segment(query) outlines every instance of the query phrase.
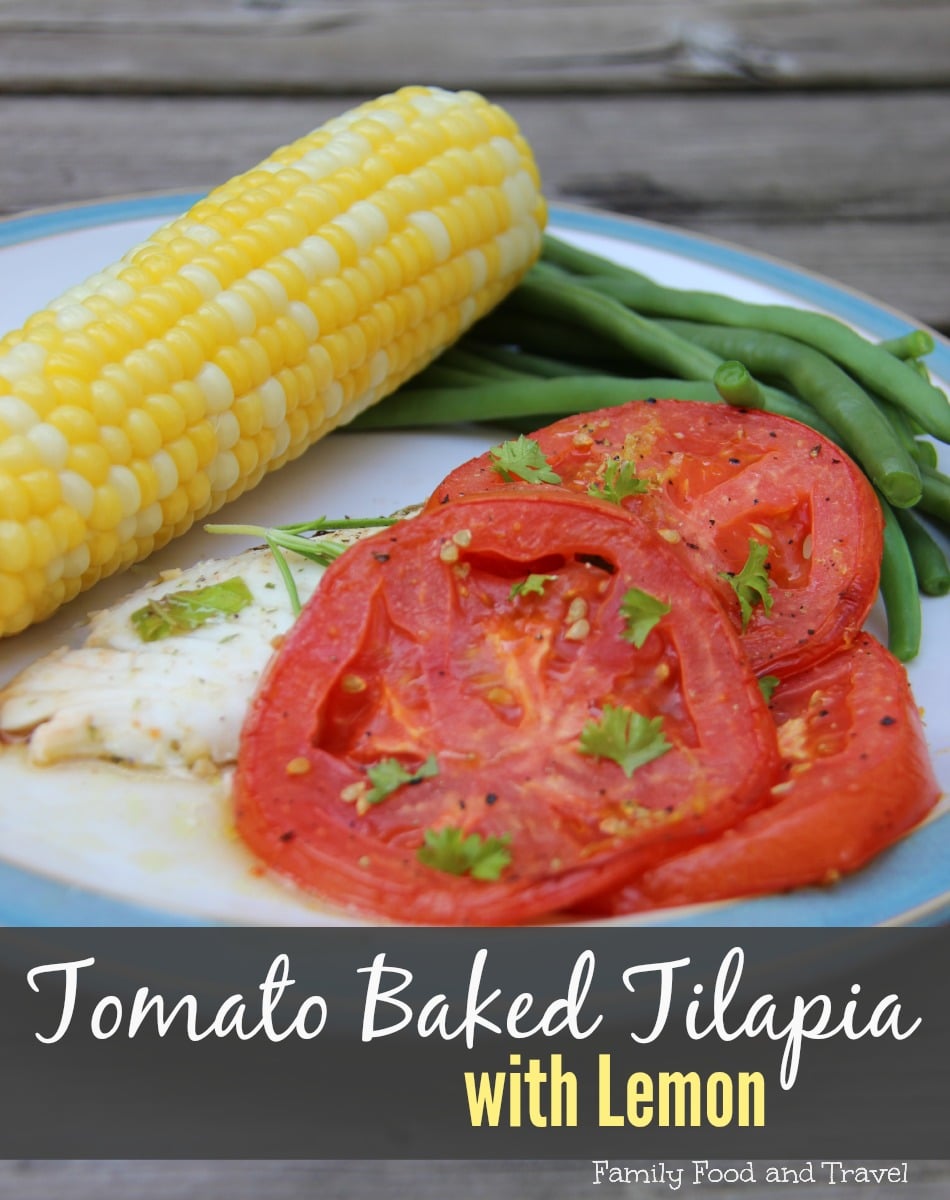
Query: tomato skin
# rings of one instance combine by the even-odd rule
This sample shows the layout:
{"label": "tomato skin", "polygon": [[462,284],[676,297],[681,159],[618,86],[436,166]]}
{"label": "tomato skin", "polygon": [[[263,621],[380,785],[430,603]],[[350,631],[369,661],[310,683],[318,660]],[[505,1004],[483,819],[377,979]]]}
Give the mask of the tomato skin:
{"label": "tomato skin", "polygon": [[[799,422],[767,413],[672,399],[630,404],[566,418],[532,434],[563,486],[582,491],[602,481],[605,462],[616,457],[635,463],[638,475],[652,485],[646,493],[626,497],[622,504],[659,528],[715,591],[738,629],[743,628],[739,604],[724,575],[739,573],[747,557],[750,537],[768,544],[772,607],[768,614],[756,606],[741,640],[757,674],[787,675],[818,661],[855,636],[865,620],[877,592],[884,530],[879,504],[864,474],[837,446]],[[429,499],[430,507],[465,494],[507,486],[486,453],[450,473]]]}
{"label": "tomato skin", "polygon": [[902,665],[868,634],[862,633],[850,647],[779,686],[772,703],[784,759],[780,782],[772,788],[773,803],[753,813],[718,838],[669,859],[642,874],[637,880],[585,907],[587,913],[619,915],[671,906],[717,901],[829,883],[860,868],[923,819],[937,801],[939,793],[920,720]]}
{"label": "tomato skin", "polygon": [[[388,919],[435,924],[504,924],[535,919],[621,882],[680,845],[714,835],[759,803],[778,766],[773,723],[733,631],[716,601],[650,528],[618,508],[555,489],[517,488],[439,508],[355,545],[327,571],[321,586],[270,665],[244,727],[235,782],[237,831],[270,867],[340,907]],[[579,730],[610,703],[660,715],[673,750],[637,768],[629,781],[617,762],[577,752]],[[496,881],[451,875],[418,861],[424,829],[449,826],[485,838],[510,836],[511,863]],[[371,765],[393,756],[414,769],[434,754],[439,774],[400,788],[362,813],[343,797]],[[637,651],[623,638],[622,597],[631,585],[663,597],[672,608]],[[511,599],[511,583],[538,571],[556,576],[541,594]],[[579,598],[587,608],[579,619],[572,606]],[[591,626],[577,637],[577,619]]]}

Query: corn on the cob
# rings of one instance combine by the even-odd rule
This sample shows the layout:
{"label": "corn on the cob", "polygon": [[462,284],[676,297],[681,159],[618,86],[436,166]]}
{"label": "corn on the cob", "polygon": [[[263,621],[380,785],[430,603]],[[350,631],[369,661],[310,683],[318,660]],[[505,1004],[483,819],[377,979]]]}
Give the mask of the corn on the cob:
{"label": "corn on the cob", "polygon": [[40,620],[97,580],[145,557],[377,400],[419,370],[513,287],[538,254],[545,210],[532,154],[508,114],[475,94],[414,87],[360,106],[274,154],[256,168],[219,188],[108,269],[64,294],[0,341],[0,636]]}

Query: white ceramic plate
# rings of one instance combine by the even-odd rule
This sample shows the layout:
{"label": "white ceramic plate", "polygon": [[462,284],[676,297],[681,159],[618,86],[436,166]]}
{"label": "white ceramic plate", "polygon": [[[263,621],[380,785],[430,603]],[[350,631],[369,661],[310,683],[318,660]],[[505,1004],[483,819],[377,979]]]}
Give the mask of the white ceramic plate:
{"label": "white ceramic plate", "polygon": [[[156,805],[163,840],[181,826],[183,847],[196,848],[180,815],[154,788],[129,799],[127,812],[110,803],[79,809],[64,792],[14,822],[4,819],[21,797],[0,796],[0,921],[9,924],[172,924],[226,921],[275,924],[326,920],[279,887],[246,883],[246,864],[207,871],[204,862],[156,850],[149,809]],[[385,513],[422,499],[450,468],[497,441],[495,430],[462,430],[436,433],[334,434],[226,510],[228,520],[273,524],[322,515]],[[726,292],[744,299],[823,309],[874,337],[893,337],[916,323],[833,283],[764,257],[661,226],[588,210],[553,206],[550,230],[671,284]],[[938,922],[950,914],[950,813],[944,810],[869,867],[833,889],[807,889],[787,895],[673,911],[647,923],[707,925],[856,925]],[[176,194],[123,199],[31,214],[0,223],[0,329],[10,329],[70,285],[104,266],[198,197]],[[194,531],[126,575],[106,581],[45,624],[0,645],[0,682],[60,642],[89,607],[105,607],[161,569],[234,552],[247,545]],[[945,665],[950,644],[950,601],[924,603],[924,654],[909,668],[914,692],[925,714],[929,741],[942,788],[950,792],[950,708],[945,701]],[[950,347],[941,342],[929,363],[944,388],[950,378]],[[880,609],[874,611],[869,626],[879,637],[887,634]],[[222,826],[210,836],[227,840]]]}

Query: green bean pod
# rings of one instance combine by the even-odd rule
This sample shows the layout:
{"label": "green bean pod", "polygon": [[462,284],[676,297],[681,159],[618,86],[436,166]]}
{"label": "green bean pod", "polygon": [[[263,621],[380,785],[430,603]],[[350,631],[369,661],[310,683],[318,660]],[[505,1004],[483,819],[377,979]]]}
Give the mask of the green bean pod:
{"label": "green bean pod", "polygon": [[753,329],[672,321],[667,324],[676,331],[721,355],[741,361],[757,376],[783,379],[822,416],[835,431],[841,444],[862,466],[890,503],[900,507],[912,506],[921,499],[921,478],[917,464],[902,444],[889,423],[864,390],[832,361],[811,347],[784,336]]}
{"label": "green bean pod", "polygon": [[841,365],[868,388],[916,416],[927,432],[943,441],[950,442],[950,406],[945,395],[900,358],[867,339],[834,317],[788,306],[756,304],[706,292],[667,288],[640,274],[601,260],[602,274],[596,275],[592,268],[597,258],[584,252],[566,252],[550,238],[545,241],[544,260],[567,267],[584,276],[585,284],[617,299],[638,312],[649,316],[678,318],[715,324],[753,328],[788,336],[815,348]]}
{"label": "green bean pod", "polygon": [[879,348],[896,357],[905,361],[920,358],[932,353],[935,347],[934,339],[928,331],[921,329],[913,329],[900,336],[884,340],[878,343]]}
{"label": "green bean pod", "polygon": [[920,469],[922,484],[922,495],[920,503],[921,510],[936,518],[950,529],[950,479],[938,470],[924,465]]}
{"label": "green bean pod", "polygon": [[919,590],[913,558],[895,512],[882,498],[881,505],[884,518],[884,541],[880,581],[880,592],[887,618],[888,632],[888,648],[901,662],[908,662],[919,654],[922,631],[922,616]]}
{"label": "green bean pod", "polygon": [[533,417],[536,429],[548,419],[618,405],[637,400],[675,398],[713,403],[722,403],[713,383],[663,378],[627,379],[611,376],[581,376],[552,378],[527,378],[517,381],[492,381],[460,387],[408,387],[366,410],[344,428],[349,429],[388,429],[431,426],[474,421],[494,422]]}
{"label": "green bean pod", "polygon": [[725,360],[717,369],[714,375],[713,382],[724,402],[732,406],[762,410],[766,408],[766,399],[762,389],[743,364],[734,360]]}
{"label": "green bean pod", "polygon": [[936,597],[945,596],[950,590],[950,564],[942,547],[912,510],[895,510],[895,515],[901,527],[913,562],[920,590],[926,595]]}

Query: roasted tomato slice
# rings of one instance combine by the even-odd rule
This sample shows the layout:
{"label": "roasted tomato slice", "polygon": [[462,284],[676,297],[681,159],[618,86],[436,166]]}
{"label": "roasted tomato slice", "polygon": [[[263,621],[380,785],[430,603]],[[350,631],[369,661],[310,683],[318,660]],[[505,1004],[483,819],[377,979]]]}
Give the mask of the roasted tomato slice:
{"label": "roasted tomato slice", "polygon": [[772,705],[783,762],[781,780],[771,788],[771,805],[753,813],[717,839],[666,861],[594,906],[599,913],[617,914],[773,892],[811,884],[829,884],[858,869],[920,821],[935,804],[939,794],[920,722],[903,667],[869,635],[861,634],[849,648],[783,683],[774,694]]}
{"label": "roasted tomato slice", "polygon": [[[553,472],[569,489],[619,492],[620,504],[651,522],[670,543],[676,544],[716,591],[743,637],[744,647],[757,672],[783,675],[820,660],[857,634],[876,596],[882,548],[882,521],[879,504],[864,474],[837,446],[796,421],[759,412],[673,399],[631,404],[562,420],[533,434]],[[429,505],[472,492],[504,486],[505,478],[488,453],[454,470],[434,493]]]}
{"label": "roasted tomato slice", "polygon": [[237,827],[248,844],[273,869],[341,907],[375,916],[422,923],[504,924],[535,918],[618,882],[679,846],[716,833],[748,811],[774,778],[778,763],[773,722],[732,628],[718,603],[650,527],[616,507],[557,490],[527,488],[471,498],[401,523],[352,547],[333,566],[271,664],[244,727],[236,777]]}

